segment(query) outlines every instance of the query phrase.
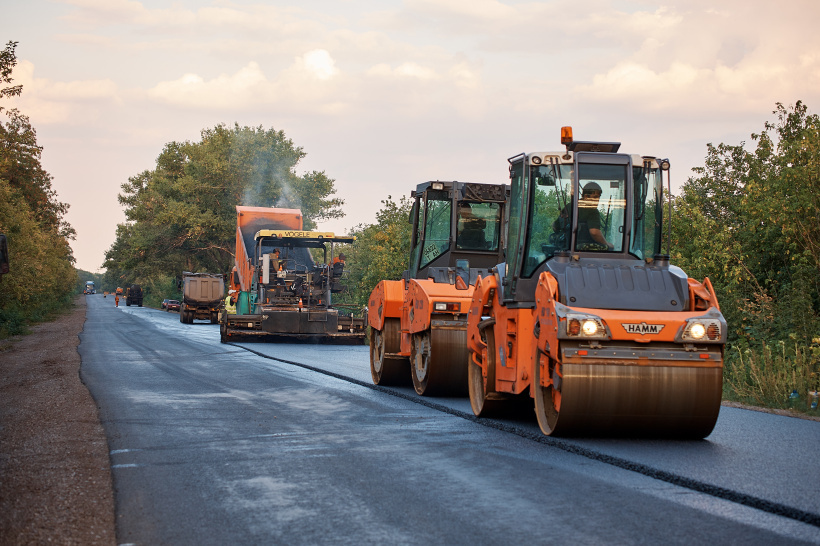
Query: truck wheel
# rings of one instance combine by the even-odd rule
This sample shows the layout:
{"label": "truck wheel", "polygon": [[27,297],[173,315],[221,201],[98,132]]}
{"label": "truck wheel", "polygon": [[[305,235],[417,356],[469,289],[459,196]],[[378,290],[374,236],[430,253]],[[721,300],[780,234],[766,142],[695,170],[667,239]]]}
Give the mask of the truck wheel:
{"label": "truck wheel", "polygon": [[187,314],[185,311],[181,309],[179,312],[179,318],[180,322],[184,324],[187,323]]}

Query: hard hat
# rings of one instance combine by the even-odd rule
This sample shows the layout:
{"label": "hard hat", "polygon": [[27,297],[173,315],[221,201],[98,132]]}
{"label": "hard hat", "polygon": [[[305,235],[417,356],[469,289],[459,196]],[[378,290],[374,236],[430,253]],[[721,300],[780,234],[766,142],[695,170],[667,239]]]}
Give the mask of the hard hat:
{"label": "hard hat", "polygon": [[230,289],[228,293],[231,294],[232,294],[236,293],[236,290],[232,289]]}

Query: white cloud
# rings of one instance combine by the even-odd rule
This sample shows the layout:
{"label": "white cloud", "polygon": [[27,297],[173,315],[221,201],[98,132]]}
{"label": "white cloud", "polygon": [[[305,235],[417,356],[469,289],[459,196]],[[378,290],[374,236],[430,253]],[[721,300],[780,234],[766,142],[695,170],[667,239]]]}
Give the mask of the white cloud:
{"label": "white cloud", "polygon": [[335,61],[326,50],[318,49],[309,52],[296,60],[297,65],[301,64],[305,70],[320,80],[328,80],[340,72],[335,66]]}
{"label": "white cloud", "polygon": [[390,78],[409,78],[421,80],[428,80],[437,79],[438,77],[435,71],[428,67],[422,66],[412,62],[406,62],[395,67],[395,68],[386,63],[380,63],[370,68],[367,72],[367,75]]}
{"label": "white cloud", "polygon": [[247,107],[269,95],[268,81],[257,63],[251,62],[232,75],[222,74],[211,80],[207,81],[202,77],[196,74],[190,73],[184,75],[177,80],[161,82],[147,92],[148,96],[158,101],[187,107],[213,109],[240,108]]}

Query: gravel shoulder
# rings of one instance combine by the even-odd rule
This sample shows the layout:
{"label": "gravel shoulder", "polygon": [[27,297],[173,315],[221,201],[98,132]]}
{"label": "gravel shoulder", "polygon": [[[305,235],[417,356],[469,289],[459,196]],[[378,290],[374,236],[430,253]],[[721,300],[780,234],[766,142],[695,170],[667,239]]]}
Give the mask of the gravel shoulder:
{"label": "gravel shoulder", "polygon": [[52,322],[36,325],[30,335],[0,342],[0,544],[116,544],[114,501],[107,441],[100,421],[96,404],[79,376],[81,362],[77,349],[86,314],[85,296],[79,296],[71,310]]}

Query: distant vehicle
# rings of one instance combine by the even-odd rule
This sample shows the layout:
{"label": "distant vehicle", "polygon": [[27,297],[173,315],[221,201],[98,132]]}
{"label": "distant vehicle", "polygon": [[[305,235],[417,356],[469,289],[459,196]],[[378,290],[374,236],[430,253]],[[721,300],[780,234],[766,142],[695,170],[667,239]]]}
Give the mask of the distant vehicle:
{"label": "distant vehicle", "polygon": [[142,308],[143,304],[143,292],[139,284],[132,284],[131,286],[126,288],[125,292],[126,306],[136,305]]}
{"label": "distant vehicle", "polygon": [[218,314],[225,292],[224,277],[220,274],[199,273],[183,272],[182,287],[181,285],[183,295],[180,316],[180,322],[190,324],[196,319],[209,320],[213,324],[217,323]]}
{"label": "distant vehicle", "polygon": [[180,302],[177,300],[165,300],[167,301],[166,306],[166,310],[169,311],[179,311],[180,309]]}
{"label": "distant vehicle", "polygon": [[95,285],[96,284],[92,281],[86,281],[83,293],[87,295],[92,294],[96,294]]}

